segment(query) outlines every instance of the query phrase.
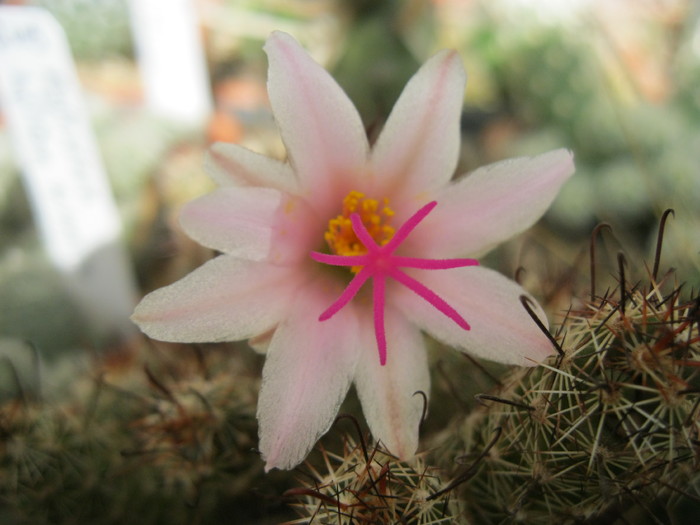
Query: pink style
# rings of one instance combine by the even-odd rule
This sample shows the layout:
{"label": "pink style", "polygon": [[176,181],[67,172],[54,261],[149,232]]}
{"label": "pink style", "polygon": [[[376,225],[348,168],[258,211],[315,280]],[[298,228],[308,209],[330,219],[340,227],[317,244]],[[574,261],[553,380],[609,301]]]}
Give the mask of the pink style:
{"label": "pink style", "polygon": [[378,245],[369,233],[357,213],[351,214],[352,229],[369,253],[365,255],[345,256],[312,252],[311,256],[316,261],[331,265],[348,267],[361,266],[361,271],[353,278],[337,301],[321,314],[318,320],[323,321],[331,318],[353,298],[368,279],[373,279],[373,307],[374,327],[381,366],[386,365],[387,355],[386,335],[384,324],[385,292],[385,282],[387,277],[391,277],[427,301],[465,330],[469,330],[470,326],[459,313],[434,292],[399,269],[405,267],[430,270],[454,268],[468,266],[475,266],[479,264],[477,260],[460,258],[450,259],[433,259],[396,256],[394,252],[419,223],[430,213],[437,204],[434,200],[420,209],[404,223],[388,243],[382,246]]}

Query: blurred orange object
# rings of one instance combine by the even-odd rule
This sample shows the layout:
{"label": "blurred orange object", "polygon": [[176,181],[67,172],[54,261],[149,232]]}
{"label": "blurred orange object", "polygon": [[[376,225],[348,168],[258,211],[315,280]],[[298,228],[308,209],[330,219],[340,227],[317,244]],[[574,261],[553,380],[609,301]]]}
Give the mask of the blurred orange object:
{"label": "blurred orange object", "polygon": [[244,133],[243,125],[233,112],[226,111],[225,109],[218,108],[213,113],[207,125],[207,139],[210,143],[219,142],[238,143],[242,140]]}
{"label": "blurred orange object", "polygon": [[240,117],[245,114],[255,114],[261,111],[269,113],[269,105],[264,81],[252,75],[238,75],[226,77],[217,83],[214,90],[215,110],[208,124],[207,135],[209,142],[215,142],[220,141],[237,143],[242,141],[246,132],[245,126]]}

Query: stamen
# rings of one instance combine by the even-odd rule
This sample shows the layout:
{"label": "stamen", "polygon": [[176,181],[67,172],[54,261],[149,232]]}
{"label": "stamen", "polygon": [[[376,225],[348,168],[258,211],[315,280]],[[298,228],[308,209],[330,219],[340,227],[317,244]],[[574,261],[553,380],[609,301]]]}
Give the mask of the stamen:
{"label": "stamen", "polygon": [[[359,271],[336,301],[320,315],[319,321],[324,321],[332,317],[353,299],[367,280],[373,278],[373,311],[375,334],[379,354],[380,364],[385,366],[387,358],[387,349],[384,314],[386,299],[386,278],[390,277],[411,290],[465,330],[470,330],[470,326],[460,314],[435,292],[398,268],[404,267],[431,270],[437,270],[479,265],[478,260],[465,258],[445,259],[433,259],[397,256],[393,253],[415,228],[436,206],[437,202],[433,201],[422,207],[403,224],[388,242],[384,244],[378,243],[368,229],[359,213],[351,213],[350,220],[354,235],[362,244],[367,253],[359,255],[356,250],[350,255],[340,254],[334,255],[312,252],[310,257],[321,263],[337,266],[350,266]],[[362,203],[363,211],[376,212],[376,201],[366,202]],[[355,210],[358,204],[356,199],[351,204]],[[373,228],[378,224],[373,219]]]}
{"label": "stamen", "polygon": [[[367,239],[359,239],[352,224],[351,216],[357,214],[361,222],[365,225],[368,236],[372,238],[374,243],[378,245],[384,245],[393,237],[395,230],[390,224],[394,211],[390,208],[388,199],[378,200],[370,198],[357,191],[351,191],[343,200],[342,213],[329,220],[327,230],[323,236],[331,253],[336,255],[349,256],[364,255],[367,251]],[[363,264],[351,265],[350,270],[354,273],[359,272]]]}

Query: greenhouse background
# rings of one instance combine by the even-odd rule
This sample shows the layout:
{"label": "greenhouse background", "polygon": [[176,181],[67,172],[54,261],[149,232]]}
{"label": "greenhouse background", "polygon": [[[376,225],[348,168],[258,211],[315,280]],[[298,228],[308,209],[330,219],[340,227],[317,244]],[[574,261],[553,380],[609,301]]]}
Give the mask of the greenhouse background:
{"label": "greenhouse background", "polygon": [[[3,9],[39,7],[52,15],[66,34],[89,130],[119,223],[98,250],[67,268],[53,257],[41,221],[42,202],[30,192],[8,107],[0,89],[0,522],[9,524],[140,523],[694,523],[700,511],[699,399],[700,327],[700,4],[692,0],[190,0],[140,2],[136,0],[30,0],[0,2],[0,75],[4,74]],[[528,373],[446,352],[440,343],[430,342],[432,387],[429,416],[421,428],[420,456],[412,463],[401,462],[371,442],[355,396],[346,399],[340,418],[303,465],[294,470],[265,472],[257,450],[256,401],[264,358],[243,342],[194,345],[157,342],[144,337],[128,318],[139,297],[178,279],[215,255],[185,236],[176,219],[181,206],[215,187],[204,168],[205,151],[215,142],[232,142],[282,160],[286,156],[267,100],[265,40],[274,29],[289,32],[330,72],[357,106],[370,138],[375,138],[407,80],[431,55],[446,47],[458,50],[468,74],[461,124],[460,174],[499,160],[565,147],[575,152],[576,172],[536,227],[488,254],[483,263],[517,279],[545,307],[554,333],[586,387],[545,367]],[[577,437],[554,461],[554,450],[537,441],[548,432],[546,411],[540,414],[536,395],[576,390],[555,413]],[[626,349],[647,348],[652,356],[630,364],[616,354],[603,364],[585,353],[591,343],[625,354]],[[633,411],[638,434],[622,439],[620,428],[605,422],[621,405]],[[155,74],[147,56],[160,44],[170,50],[170,59]],[[89,224],[95,217],[76,206],[70,214]],[[513,420],[533,430],[523,438]],[[615,383],[615,396],[600,386]]]}

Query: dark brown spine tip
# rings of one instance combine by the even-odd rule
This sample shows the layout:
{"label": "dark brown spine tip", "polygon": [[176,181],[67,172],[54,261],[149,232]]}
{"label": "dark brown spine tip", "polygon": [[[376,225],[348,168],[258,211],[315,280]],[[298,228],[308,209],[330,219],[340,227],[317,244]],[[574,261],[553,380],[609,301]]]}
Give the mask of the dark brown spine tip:
{"label": "dark brown spine tip", "polygon": [[536,409],[532,406],[524,403],[520,403],[495,396],[487,394],[478,394],[474,396],[478,403],[483,403],[484,400],[497,402],[502,404],[506,404],[514,407],[523,409],[529,411],[533,411]]}
{"label": "dark brown spine tip", "polygon": [[335,424],[342,419],[347,419],[351,421],[357,432],[358,437],[363,453],[366,463],[369,464],[369,456],[366,444],[362,430],[358,421],[353,415],[349,414],[340,414],[335,418],[334,424]]}
{"label": "dark brown spine tip", "polygon": [[495,435],[476,460],[464,471],[445,487],[427,497],[425,501],[431,501],[453,490],[460,485],[470,479],[475,475],[482,460],[487,456],[491,449],[498,441],[502,433],[502,427],[497,427],[495,430]]}
{"label": "dark brown spine tip", "polygon": [[620,287],[620,311],[623,316],[625,312],[626,302],[626,285],[625,272],[626,260],[623,252],[619,251],[617,256],[618,264]]}
{"label": "dark brown spine tip", "polygon": [[424,422],[426,418],[428,407],[428,398],[427,394],[423,391],[421,390],[417,390],[419,391],[414,392],[413,396],[420,395],[423,401],[423,408],[420,421],[421,426]]}
{"label": "dark brown spine tip", "polygon": [[596,226],[591,233],[590,242],[590,274],[591,302],[595,301],[596,275],[596,264],[595,249],[596,241],[600,233],[604,229],[606,229],[612,233],[612,227],[607,223],[603,222]]}
{"label": "dark brown spine tip", "polygon": [[564,351],[554,337],[545,326],[533,310],[532,305],[533,304],[531,299],[525,295],[520,295],[520,301],[523,306],[532,319],[543,333],[548,339],[552,344],[560,357],[564,357]]}
{"label": "dark brown spine tip", "polygon": [[655,252],[654,263],[652,274],[652,278],[653,284],[657,284],[657,277],[660,264],[661,253],[662,249],[664,232],[667,219],[669,215],[673,215],[675,219],[675,213],[673,209],[669,208],[670,209],[666,209],[662,215],[660,222],[657,236],[657,240]]}

